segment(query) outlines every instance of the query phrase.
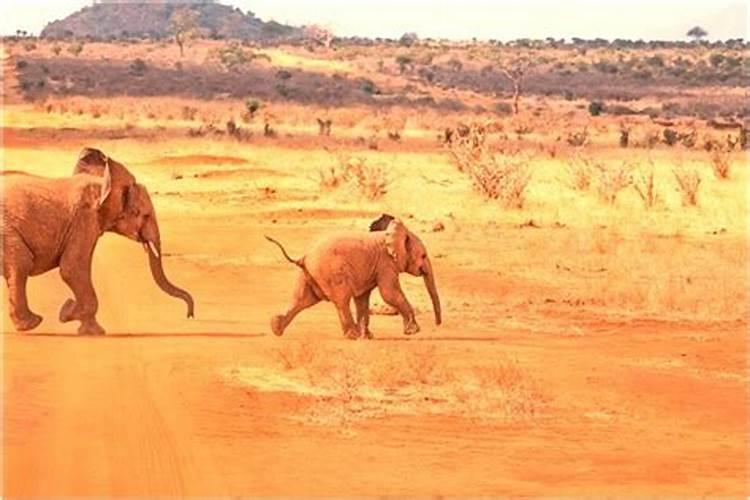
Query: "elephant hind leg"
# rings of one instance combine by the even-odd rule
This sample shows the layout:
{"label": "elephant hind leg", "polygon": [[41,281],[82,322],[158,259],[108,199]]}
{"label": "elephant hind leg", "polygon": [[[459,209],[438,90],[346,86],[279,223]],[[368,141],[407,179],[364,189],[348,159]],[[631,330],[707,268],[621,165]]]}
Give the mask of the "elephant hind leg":
{"label": "elephant hind leg", "polygon": [[350,298],[342,298],[334,302],[339,316],[342,330],[344,336],[350,339],[356,339],[360,337],[360,331],[352,316],[350,306]]}
{"label": "elephant hind leg", "polygon": [[7,280],[9,292],[10,310],[10,315],[15,327],[17,331],[28,331],[37,327],[42,322],[42,317],[34,313],[29,309],[26,294],[26,287],[27,275],[11,272]]}
{"label": "elephant hind leg", "polygon": [[284,331],[296,316],[302,311],[316,304],[321,300],[314,291],[312,286],[308,282],[305,276],[301,273],[294,294],[292,304],[286,312],[282,315],[277,315],[272,318],[271,323],[272,332],[277,336],[283,335]]}
{"label": "elephant hind leg", "polygon": [[8,287],[9,313],[12,321],[17,331],[28,331],[37,327],[42,322],[42,317],[32,312],[28,305],[26,286],[29,273],[33,265],[33,259],[30,253],[26,248],[20,249],[8,239],[5,241],[6,251],[4,255],[4,273]]}
{"label": "elephant hind leg", "polygon": [[368,339],[372,339],[373,335],[369,329],[369,313],[370,315],[369,306],[370,293],[369,291],[364,294],[354,299],[356,308],[357,318],[357,326],[361,335]]}

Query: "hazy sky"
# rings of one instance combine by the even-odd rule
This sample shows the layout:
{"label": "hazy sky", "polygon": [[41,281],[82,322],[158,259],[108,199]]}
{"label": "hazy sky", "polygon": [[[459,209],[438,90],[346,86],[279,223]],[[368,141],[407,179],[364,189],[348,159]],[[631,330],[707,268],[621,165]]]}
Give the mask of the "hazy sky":
{"label": "hazy sky", "polygon": [[[225,0],[220,3],[237,6],[244,11],[251,10],[264,20],[272,19],[293,24],[321,23],[341,35],[397,37],[410,30],[424,36],[464,39],[475,37],[482,39],[544,38],[550,36],[557,38],[579,37],[583,38],[684,39],[687,30],[697,24],[705,28],[712,38],[748,38],[748,9],[746,0],[457,0]],[[0,34],[14,34],[18,28],[37,33],[49,21],[62,18],[92,2],[79,0],[4,0],[0,20]]]}

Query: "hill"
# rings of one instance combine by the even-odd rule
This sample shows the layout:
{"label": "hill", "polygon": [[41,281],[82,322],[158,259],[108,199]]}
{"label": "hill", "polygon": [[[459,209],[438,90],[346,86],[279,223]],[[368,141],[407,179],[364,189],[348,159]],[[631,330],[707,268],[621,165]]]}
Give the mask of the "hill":
{"label": "hill", "polygon": [[196,12],[198,26],[203,35],[214,38],[231,38],[257,40],[264,40],[293,37],[301,33],[299,29],[272,21],[266,23],[250,12],[243,13],[240,9],[205,0],[193,2],[173,1],[134,3],[115,1],[97,3],[86,7],[61,20],[57,20],[47,24],[41,33],[41,38],[57,38],[80,37],[103,40],[124,37],[137,37],[164,38],[169,36],[170,19],[177,10],[186,9]]}

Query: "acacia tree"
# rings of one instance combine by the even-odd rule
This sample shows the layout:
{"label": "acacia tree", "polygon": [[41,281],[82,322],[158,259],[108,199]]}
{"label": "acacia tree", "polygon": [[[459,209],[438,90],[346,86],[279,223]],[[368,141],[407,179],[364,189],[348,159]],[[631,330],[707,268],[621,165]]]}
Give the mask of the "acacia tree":
{"label": "acacia tree", "polygon": [[522,92],[522,87],[523,81],[531,65],[527,57],[519,57],[508,63],[501,66],[498,70],[512,83],[513,89],[513,112],[516,116],[519,112],[519,105]]}
{"label": "acacia tree", "polygon": [[319,25],[308,25],[310,26],[305,26],[304,31],[305,35],[310,39],[326,48],[330,48],[333,40],[334,36],[331,30],[323,26]]}
{"label": "acacia tree", "polygon": [[514,116],[520,113],[520,101],[523,90],[523,83],[525,78],[534,65],[532,61],[536,63],[542,63],[546,61],[537,55],[536,56],[533,50],[523,50],[516,48],[512,48],[513,54],[503,53],[502,49],[494,46],[488,47],[484,46],[470,52],[473,57],[486,60],[490,63],[483,69],[483,73],[487,71],[491,72],[496,71],[509,80],[512,86],[512,107]]}
{"label": "acacia tree", "polygon": [[179,47],[181,56],[184,56],[184,46],[188,41],[196,36],[198,31],[198,22],[199,12],[187,8],[176,9],[171,17],[169,29],[174,38],[175,42]]}
{"label": "acacia tree", "polygon": [[702,39],[708,35],[708,32],[699,26],[695,26],[689,30],[686,34],[689,37],[693,38],[695,42],[699,42]]}

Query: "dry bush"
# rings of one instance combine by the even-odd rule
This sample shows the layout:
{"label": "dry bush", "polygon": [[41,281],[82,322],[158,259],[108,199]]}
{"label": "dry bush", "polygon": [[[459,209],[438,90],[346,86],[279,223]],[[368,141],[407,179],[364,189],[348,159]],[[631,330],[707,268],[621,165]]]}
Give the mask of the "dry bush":
{"label": "dry bush", "polygon": [[616,165],[597,165],[598,176],[597,189],[598,193],[602,200],[613,206],[619,192],[632,184],[632,168],[626,161]]}
{"label": "dry bush", "polygon": [[469,126],[460,123],[455,129],[449,128],[445,130],[444,142],[459,172],[464,172],[468,173],[476,162],[481,160],[482,155],[486,153],[486,135],[483,127],[473,123]]}
{"label": "dry bush", "polygon": [[654,164],[649,160],[649,166],[644,170],[642,169],[634,174],[632,182],[634,188],[643,202],[645,207],[649,209],[655,206],[660,200],[660,198],[655,189],[654,174]]}
{"label": "dry bush", "polygon": [[503,154],[497,154],[486,145],[486,135],[483,127],[471,126],[466,133],[458,132],[447,144],[450,156],[459,171],[468,175],[475,189],[485,198],[499,201],[507,208],[522,208],[525,200],[525,193],[531,178],[529,158],[519,151],[504,147]]}
{"label": "dry bush", "polygon": [[474,186],[483,195],[489,199],[500,200],[507,208],[523,208],[526,190],[531,178],[530,166],[527,158],[516,155],[491,156],[485,157],[484,161],[477,162],[469,172]]}
{"label": "dry bush", "polygon": [[712,150],[710,154],[710,162],[714,173],[717,179],[728,179],[730,175],[731,157],[729,150],[722,147],[717,147]]}
{"label": "dry bush", "polygon": [[351,168],[352,159],[351,155],[343,152],[329,150],[325,150],[334,157],[334,161],[330,164],[324,167],[320,167],[318,171],[318,181],[321,188],[327,190],[337,189],[347,183],[351,178]]}
{"label": "dry bush", "polygon": [[576,131],[568,132],[566,136],[566,141],[570,146],[577,147],[582,147],[586,145],[590,142],[590,136],[587,127],[585,127],[580,131]]}
{"label": "dry bush", "polygon": [[181,116],[183,120],[187,121],[191,121],[195,120],[198,110],[196,107],[184,105],[181,109]]}
{"label": "dry bush", "polygon": [[619,146],[623,148],[627,148],[630,142],[630,134],[633,127],[627,124],[620,124],[619,131]]}
{"label": "dry bush", "polygon": [[573,189],[580,191],[588,191],[591,185],[591,181],[599,164],[591,157],[577,152],[574,156],[565,166],[567,172],[569,177],[568,182]]}
{"label": "dry bush", "polygon": [[337,164],[333,164],[324,167],[320,167],[318,171],[319,180],[319,186],[325,190],[330,190],[338,188],[347,182],[349,178],[349,174],[348,170],[342,170]]}
{"label": "dry bush", "polygon": [[681,168],[672,169],[677,183],[678,189],[682,198],[682,202],[684,206],[693,206],[697,205],[697,196],[701,180],[700,176],[696,170]]}
{"label": "dry bush", "polygon": [[362,157],[353,157],[346,153],[327,150],[336,159],[329,166],[318,169],[318,181],[321,188],[329,190],[338,188],[348,184],[352,185],[360,194],[369,200],[378,200],[388,193],[388,188],[391,182],[387,170],[381,165],[369,165],[367,159]]}
{"label": "dry bush", "polygon": [[354,184],[362,195],[369,200],[377,200],[383,197],[388,191],[388,187],[391,181],[385,168],[380,165],[370,165],[361,157],[360,161],[352,164],[351,175],[351,179]]}

